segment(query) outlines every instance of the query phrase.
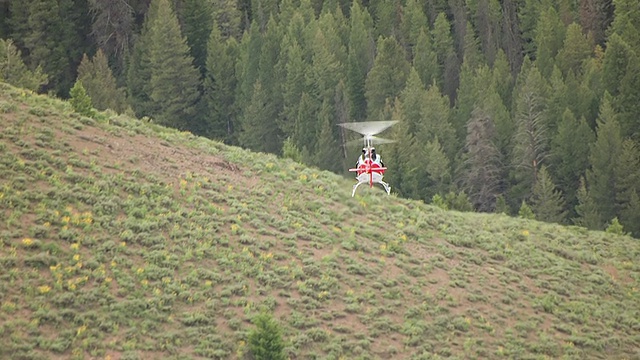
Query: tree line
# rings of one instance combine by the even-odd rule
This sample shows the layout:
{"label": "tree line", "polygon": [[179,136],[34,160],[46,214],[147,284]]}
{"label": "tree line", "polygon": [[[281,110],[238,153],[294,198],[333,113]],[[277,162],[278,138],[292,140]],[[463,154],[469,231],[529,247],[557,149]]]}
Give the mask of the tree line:
{"label": "tree line", "polygon": [[352,165],[360,149],[345,145],[355,137],[335,125],[350,121],[400,120],[386,135],[398,141],[380,146],[380,151],[390,169],[387,176],[399,195],[457,209],[516,214],[525,212],[539,220],[603,229],[613,223],[622,225],[625,231],[640,237],[640,7],[632,0],[255,0],[1,0],[0,5],[0,79],[40,92],[67,98],[72,87],[86,91],[94,108],[131,113],[158,123],[254,150],[284,155],[313,166],[343,174]]}

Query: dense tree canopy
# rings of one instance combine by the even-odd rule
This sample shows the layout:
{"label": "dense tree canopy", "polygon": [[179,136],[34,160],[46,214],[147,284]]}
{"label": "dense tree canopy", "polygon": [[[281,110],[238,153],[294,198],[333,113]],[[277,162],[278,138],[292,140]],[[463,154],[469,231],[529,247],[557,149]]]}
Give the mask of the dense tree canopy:
{"label": "dense tree canopy", "polygon": [[565,0],[428,0],[118,0],[0,0],[0,80],[64,98],[85,91],[93,107],[121,112],[129,108],[139,116],[149,116],[160,123],[254,150],[292,156],[312,166],[341,173],[352,164],[351,149],[344,144],[353,137],[335,125],[344,121],[400,120],[388,134],[399,142],[379,147],[389,167],[387,178],[401,195],[427,201],[468,196],[476,211],[498,211],[514,214],[525,205],[539,221],[570,221],[592,228],[602,228],[616,217],[627,232],[639,234],[640,176],[635,170],[640,162],[640,11],[634,0],[584,0],[577,3]]}

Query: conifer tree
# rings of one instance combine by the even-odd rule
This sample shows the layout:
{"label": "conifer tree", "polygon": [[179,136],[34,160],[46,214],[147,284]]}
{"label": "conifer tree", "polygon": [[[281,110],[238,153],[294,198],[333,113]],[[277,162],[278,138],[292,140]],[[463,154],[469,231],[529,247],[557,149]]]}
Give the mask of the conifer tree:
{"label": "conifer tree", "polygon": [[494,142],[496,134],[495,126],[492,119],[480,104],[474,108],[467,126],[467,134],[464,152],[464,161],[462,165],[460,180],[462,184],[462,189],[468,194],[476,210],[486,212],[492,212],[495,208],[496,198],[500,191],[500,178],[501,172],[500,153]]}
{"label": "conifer tree", "polygon": [[356,121],[363,120],[366,116],[366,111],[367,107],[365,93],[365,83],[367,74],[373,64],[375,49],[375,44],[372,33],[373,26],[371,18],[366,8],[362,8],[359,0],[353,2],[351,9],[350,28],[347,65],[347,82],[350,105],[350,110],[349,114],[352,121]]}
{"label": "conifer tree", "polygon": [[151,116],[157,112],[150,97],[150,86],[152,67],[150,56],[152,43],[151,30],[153,19],[157,18],[157,14],[159,5],[159,1],[152,1],[149,6],[141,31],[135,42],[131,55],[128,59],[127,64],[126,80],[128,97],[131,106],[138,117]]}
{"label": "conifer tree", "polygon": [[543,77],[547,78],[550,76],[554,66],[556,56],[562,47],[565,36],[566,29],[553,5],[541,11],[540,18],[537,23],[535,42],[537,47],[536,52],[536,65]]}
{"label": "conifer tree", "polygon": [[587,188],[587,185],[584,177],[581,177],[579,186],[576,194],[578,202],[575,209],[577,216],[573,219],[573,223],[578,226],[584,227],[593,230],[602,230],[604,225],[601,214],[595,201],[591,196]]}
{"label": "conifer tree", "polygon": [[377,48],[378,52],[375,58],[373,66],[367,77],[365,84],[365,94],[367,101],[368,113],[371,118],[377,118],[384,106],[387,99],[392,99],[400,93],[404,87],[410,70],[410,65],[406,59],[404,52],[402,48],[393,37],[384,38],[380,37],[377,43]]}
{"label": "conifer tree", "polygon": [[563,46],[558,52],[557,57],[557,63],[559,67],[565,75],[572,71],[578,74],[582,74],[581,70],[584,62],[592,55],[592,45],[587,38],[583,35],[581,26],[575,23],[573,23],[568,26]]}
{"label": "conifer tree", "polygon": [[611,104],[610,96],[606,94],[603,100],[598,121],[598,126],[596,132],[596,140],[590,148],[589,162],[591,166],[586,175],[589,195],[597,205],[600,213],[603,219],[610,219],[616,216],[617,212],[616,201],[617,179],[615,170],[619,163],[619,159],[622,151],[622,141],[619,124],[617,120],[617,115]]}
{"label": "conifer tree", "polygon": [[207,54],[207,46],[212,28],[213,20],[213,10],[208,0],[183,0],[179,17],[182,33],[186,39],[194,65],[204,74],[206,66]]}
{"label": "conifer tree", "polygon": [[149,97],[154,111],[152,115],[159,123],[180,129],[202,133],[201,125],[195,117],[197,104],[200,96],[200,82],[198,70],[194,67],[185,38],[181,34],[177,17],[174,13],[168,0],[152,0],[157,3],[158,9],[157,13],[150,19],[151,23],[149,34],[149,64],[151,68],[149,86]]}
{"label": "conifer tree", "polygon": [[89,18],[81,15],[88,12],[86,1],[75,3],[71,0],[60,0],[52,2],[47,0],[35,0],[27,2],[19,0],[13,0],[11,4],[11,11],[14,15],[11,23],[14,30],[11,38],[19,40],[18,47],[26,50],[24,54],[26,63],[32,70],[40,66],[43,72],[47,74],[49,79],[45,90],[51,90],[61,97],[67,97],[69,89],[73,86],[75,79],[75,68],[80,61],[83,53],[89,52],[87,44],[82,35],[89,32]]}
{"label": "conifer tree", "polygon": [[531,203],[531,207],[536,219],[541,221],[559,223],[563,223],[566,216],[564,208],[565,205],[562,193],[556,189],[555,185],[552,181],[550,175],[547,170],[546,166],[542,166],[538,174],[538,178],[533,189]]}
{"label": "conifer tree", "polygon": [[439,67],[436,54],[433,50],[428,28],[426,26],[422,29],[421,29],[417,38],[416,43],[413,49],[413,60],[412,64],[418,73],[425,87],[436,83],[440,78]]}
{"label": "conifer tree", "polygon": [[89,117],[93,117],[95,114],[94,110],[91,104],[91,98],[87,94],[81,82],[77,80],[76,82],[70,91],[70,98],[69,100],[75,112],[81,115]]}
{"label": "conifer tree", "polygon": [[466,25],[466,29],[464,37],[464,44],[463,61],[470,69],[475,70],[479,66],[484,63],[483,55],[482,55],[479,42],[474,32],[471,22],[467,21]]}
{"label": "conifer tree", "polygon": [[503,21],[503,13],[501,3],[497,0],[479,0],[475,18],[476,27],[478,30],[478,37],[480,41],[483,54],[489,65],[493,65],[499,49],[501,45],[500,43],[502,30],[500,29]]}
{"label": "conifer tree", "polygon": [[513,76],[512,76],[509,63],[505,53],[502,49],[499,49],[492,67],[493,75],[493,80],[496,86],[496,90],[500,96],[503,104],[511,104],[514,82]]}
{"label": "conifer tree", "polygon": [[126,100],[124,91],[116,85],[116,81],[109,66],[106,56],[102,50],[98,49],[97,53],[91,59],[85,54],[78,68],[78,79],[82,84],[91,100],[94,108],[100,110],[111,109],[119,114],[126,110]]}
{"label": "conifer tree", "polygon": [[516,183],[514,190],[514,198],[519,201],[529,196],[537,178],[537,172],[547,157],[549,137],[546,122],[546,113],[545,82],[535,66],[527,74],[525,82],[517,95],[515,120],[517,128],[514,135],[512,161]]}
{"label": "conifer tree", "polygon": [[301,47],[295,39],[289,44],[287,40],[282,52],[285,63],[285,78],[282,86],[283,90],[283,109],[281,119],[279,125],[283,133],[287,137],[291,137],[293,144],[300,145],[299,139],[295,138],[294,132],[300,106],[302,94],[308,90],[306,75],[308,72],[308,65],[305,63],[303,51]]}
{"label": "conifer tree", "polygon": [[339,144],[335,137],[334,130],[336,127],[332,120],[334,117],[335,112],[333,107],[329,100],[325,100],[318,116],[318,120],[320,123],[320,131],[318,135],[318,141],[316,149],[314,153],[314,161],[317,166],[322,169],[337,172],[341,171],[343,166],[340,155],[340,149]]}
{"label": "conifer tree", "polygon": [[615,100],[615,107],[618,112],[622,135],[624,137],[631,137],[635,139],[640,138],[640,119],[638,115],[640,112],[640,54],[640,47],[630,55],[626,70],[619,87],[619,93]]}
{"label": "conifer tree", "polygon": [[430,181],[429,186],[422,190],[421,198],[426,199],[431,198],[433,193],[444,193],[449,189],[452,178],[451,175],[450,161],[445,152],[437,137],[425,144],[423,152],[425,157],[421,160]]}
{"label": "conifer tree", "polygon": [[612,0],[614,11],[613,20],[609,29],[608,30],[609,36],[615,33],[619,36],[634,49],[640,49],[640,8],[637,2],[632,0]]}
{"label": "conifer tree", "polygon": [[242,13],[238,6],[239,1],[233,0],[213,0],[212,15],[220,31],[222,38],[225,39],[232,37],[237,40],[241,37]]}
{"label": "conifer tree", "polygon": [[603,77],[602,77],[604,89],[609,92],[612,97],[617,97],[620,92],[620,85],[626,74],[628,64],[632,56],[633,50],[616,32],[609,37],[606,50],[604,54],[603,65]]}
{"label": "conifer tree", "polygon": [[437,17],[434,24],[432,33],[433,41],[433,47],[436,54],[439,67],[438,73],[442,75],[437,83],[443,93],[449,96],[451,102],[453,102],[455,95],[455,90],[458,86],[458,75],[459,61],[456,54],[451,33],[450,24],[444,13],[440,13]]}
{"label": "conifer tree", "polygon": [[286,358],[284,351],[284,343],[282,337],[282,331],[280,327],[270,314],[266,313],[262,313],[255,316],[252,321],[255,326],[248,334],[248,346],[254,359],[259,360],[285,360]]}
{"label": "conifer tree", "polygon": [[536,215],[526,201],[523,200],[519,209],[518,214],[519,217],[525,219],[535,220],[536,219]]}
{"label": "conifer tree", "polygon": [[622,224],[630,231],[637,236],[640,230],[640,203],[638,200],[638,194],[640,194],[640,151],[634,141],[630,139],[626,139],[623,143],[619,159],[615,168],[616,186],[616,199],[617,213]]}
{"label": "conifer tree", "polygon": [[430,86],[424,94],[424,97],[420,107],[421,119],[418,129],[418,141],[424,144],[437,138],[439,139],[445,153],[448,157],[453,158],[459,146],[457,141],[455,132],[450,120],[451,116],[448,98],[442,94],[437,86]]}
{"label": "conifer tree", "polygon": [[22,60],[20,51],[17,49],[12,40],[8,39],[6,40],[0,39],[0,81],[4,81],[18,87],[25,88],[36,92],[40,87],[48,82],[47,75],[42,72],[42,68],[39,66],[33,71],[29,70]]}
{"label": "conifer tree", "polygon": [[421,6],[420,1],[416,0],[408,0],[404,8],[404,16],[402,17],[400,27],[402,35],[402,42],[405,46],[409,54],[416,54],[413,50],[415,46],[419,43],[420,32],[428,32],[428,21]]}
{"label": "conifer tree", "polygon": [[206,129],[206,136],[224,141],[228,143],[235,143],[233,135],[235,123],[237,119],[236,96],[237,81],[235,71],[235,62],[238,56],[238,45],[234,37],[229,37],[225,42],[215,20],[214,20],[207,47],[207,57],[203,93],[203,98],[206,103],[208,119]]}
{"label": "conifer tree", "polygon": [[108,59],[113,59],[118,73],[124,71],[125,59],[125,54],[129,51],[133,41],[135,22],[134,15],[134,10],[130,4],[126,1],[96,0],[88,1],[93,18],[92,29],[91,33],[100,48]]}
{"label": "conifer tree", "polygon": [[274,113],[273,108],[273,104],[268,101],[269,97],[259,80],[257,80],[252,93],[252,98],[244,112],[241,121],[241,131],[238,135],[239,142],[243,146],[257,152],[275,153],[280,153],[281,148],[278,128],[273,126],[273,118],[268,118]]}
{"label": "conifer tree", "polygon": [[603,45],[605,41],[606,37],[605,33],[609,26],[613,18],[613,5],[611,0],[584,0],[580,1],[579,14],[580,25],[581,25],[587,35],[593,37],[596,44]]}
{"label": "conifer tree", "polygon": [[573,209],[576,204],[576,190],[578,187],[580,178],[585,172],[589,164],[589,147],[595,140],[595,135],[583,117],[579,122],[569,109],[565,109],[559,124],[557,132],[553,138],[550,150],[550,164],[553,175],[559,188],[565,196],[566,202],[570,209]]}

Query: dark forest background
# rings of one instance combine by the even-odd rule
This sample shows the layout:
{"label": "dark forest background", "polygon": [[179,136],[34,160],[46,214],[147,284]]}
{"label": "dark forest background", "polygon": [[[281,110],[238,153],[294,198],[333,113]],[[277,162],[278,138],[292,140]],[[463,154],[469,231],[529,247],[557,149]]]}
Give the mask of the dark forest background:
{"label": "dark forest background", "polygon": [[338,123],[353,121],[400,120],[384,135],[398,141],[380,146],[379,151],[390,170],[386,176],[398,194],[457,210],[499,212],[595,229],[616,228],[640,237],[640,7],[635,0],[123,0],[0,0],[0,80],[43,93],[65,98],[87,93],[94,108],[128,114],[254,150],[278,154],[340,174],[354,163],[360,147],[344,145],[358,137],[344,132]]}

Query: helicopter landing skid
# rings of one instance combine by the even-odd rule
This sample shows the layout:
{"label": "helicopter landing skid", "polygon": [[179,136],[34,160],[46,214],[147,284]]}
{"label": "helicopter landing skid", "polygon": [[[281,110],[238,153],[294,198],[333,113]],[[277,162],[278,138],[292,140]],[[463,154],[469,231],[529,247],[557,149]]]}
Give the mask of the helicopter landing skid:
{"label": "helicopter landing skid", "polygon": [[[378,183],[382,185],[385,189],[385,190],[389,196],[390,194],[391,189],[390,185],[385,182],[381,180],[373,182],[376,183]],[[360,181],[353,186],[352,195],[353,198],[355,195],[356,189],[362,184],[369,183],[368,179],[364,181]]]}

